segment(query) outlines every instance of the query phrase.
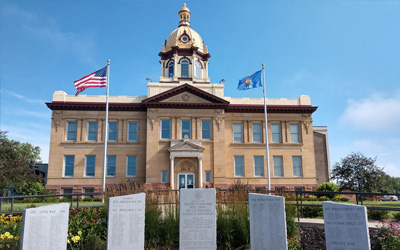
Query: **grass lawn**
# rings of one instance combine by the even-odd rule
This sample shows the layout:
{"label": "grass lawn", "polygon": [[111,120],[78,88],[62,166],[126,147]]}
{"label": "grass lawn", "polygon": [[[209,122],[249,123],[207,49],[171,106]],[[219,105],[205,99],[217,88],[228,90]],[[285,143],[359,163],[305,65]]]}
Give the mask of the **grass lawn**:
{"label": "grass lawn", "polygon": [[[49,203],[44,202],[42,203],[14,203],[13,211],[14,210],[15,211],[22,210],[29,207],[34,205],[36,207],[45,206],[43,205],[59,204],[57,203]],[[100,206],[105,205],[100,201],[80,201],[79,204],[80,207],[89,206]],[[1,211],[2,212],[11,210],[11,203],[8,203],[2,202]],[[77,203],[75,200],[73,203],[73,207],[76,207]]]}

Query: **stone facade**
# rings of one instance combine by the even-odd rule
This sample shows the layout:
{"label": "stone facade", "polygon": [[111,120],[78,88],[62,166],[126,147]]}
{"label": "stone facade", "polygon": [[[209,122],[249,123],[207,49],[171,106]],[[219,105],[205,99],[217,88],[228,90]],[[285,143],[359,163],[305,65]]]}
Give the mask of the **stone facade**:
{"label": "stone facade", "polygon": [[[127,179],[134,179],[153,189],[204,188],[208,187],[227,188],[238,181],[259,188],[266,188],[268,183],[267,179],[265,125],[263,99],[243,98],[232,98],[224,96],[224,85],[220,83],[210,84],[208,76],[208,49],[198,40],[202,38],[190,28],[190,11],[184,6],[180,12],[180,27],[173,31],[159,54],[161,58],[161,73],[160,82],[149,82],[147,96],[132,97],[126,96],[109,96],[109,120],[111,141],[108,142],[108,156],[106,184],[122,183]],[[62,91],[55,91],[52,102],[46,104],[52,111],[52,119],[49,166],[46,188],[64,192],[101,191],[103,176],[103,161],[105,129],[105,96],[68,95]],[[312,122],[312,115],[318,107],[312,106],[309,97],[303,95],[296,99],[267,99],[268,129],[271,183],[272,189],[293,190],[297,188],[312,190],[323,180],[328,180],[326,175],[329,171],[329,156],[327,144],[327,132],[315,131]]]}

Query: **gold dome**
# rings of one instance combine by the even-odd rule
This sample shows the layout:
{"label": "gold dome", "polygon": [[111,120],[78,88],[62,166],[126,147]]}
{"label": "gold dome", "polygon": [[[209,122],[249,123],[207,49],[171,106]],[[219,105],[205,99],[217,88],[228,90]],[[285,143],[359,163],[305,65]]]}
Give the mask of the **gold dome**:
{"label": "gold dome", "polygon": [[194,30],[190,26],[190,10],[186,7],[185,3],[181,9],[180,8],[179,14],[180,20],[178,28],[171,32],[166,42],[165,47],[163,50],[164,52],[169,51],[174,47],[177,46],[180,48],[185,48],[198,47],[200,52],[203,52],[204,48],[203,41],[200,35]]}

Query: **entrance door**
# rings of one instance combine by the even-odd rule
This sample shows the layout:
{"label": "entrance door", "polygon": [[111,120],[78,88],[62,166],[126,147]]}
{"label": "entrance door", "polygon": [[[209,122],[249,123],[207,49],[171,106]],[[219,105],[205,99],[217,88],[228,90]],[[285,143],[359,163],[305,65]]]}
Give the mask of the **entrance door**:
{"label": "entrance door", "polygon": [[195,182],[194,174],[188,173],[190,174],[184,174],[180,173],[182,174],[178,174],[178,185],[179,189],[183,188],[187,188],[190,189],[195,188]]}

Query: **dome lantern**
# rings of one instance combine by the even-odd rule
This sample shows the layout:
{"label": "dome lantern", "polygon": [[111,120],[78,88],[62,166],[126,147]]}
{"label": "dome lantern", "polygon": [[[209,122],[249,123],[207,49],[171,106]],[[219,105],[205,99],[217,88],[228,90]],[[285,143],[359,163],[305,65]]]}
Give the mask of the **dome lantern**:
{"label": "dome lantern", "polygon": [[179,26],[189,26],[190,28],[190,10],[186,7],[186,3],[185,2],[183,6],[180,10],[178,14],[179,14],[180,19]]}

